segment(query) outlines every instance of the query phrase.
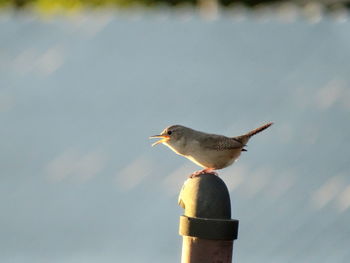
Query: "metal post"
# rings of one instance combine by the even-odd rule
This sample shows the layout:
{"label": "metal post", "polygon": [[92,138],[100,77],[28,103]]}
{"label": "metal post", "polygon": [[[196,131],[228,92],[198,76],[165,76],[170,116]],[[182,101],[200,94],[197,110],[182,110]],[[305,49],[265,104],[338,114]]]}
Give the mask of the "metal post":
{"label": "metal post", "polygon": [[196,177],[187,179],[183,186],[179,196],[179,205],[185,209],[184,214],[180,218],[179,234],[183,236],[182,258],[181,263],[211,263],[215,262],[228,263],[232,263],[233,240],[237,239],[238,229],[238,220],[231,220],[231,209],[229,193],[225,184],[219,177],[212,174],[203,174]]}

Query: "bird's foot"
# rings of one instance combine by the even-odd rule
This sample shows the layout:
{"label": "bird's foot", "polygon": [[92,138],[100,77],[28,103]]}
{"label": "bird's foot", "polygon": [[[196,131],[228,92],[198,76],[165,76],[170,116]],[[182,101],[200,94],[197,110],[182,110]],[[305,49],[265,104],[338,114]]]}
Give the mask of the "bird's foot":
{"label": "bird's foot", "polygon": [[194,178],[199,176],[203,174],[212,174],[218,176],[218,173],[215,172],[214,169],[206,168],[207,169],[200,170],[193,173],[188,177],[190,178]]}

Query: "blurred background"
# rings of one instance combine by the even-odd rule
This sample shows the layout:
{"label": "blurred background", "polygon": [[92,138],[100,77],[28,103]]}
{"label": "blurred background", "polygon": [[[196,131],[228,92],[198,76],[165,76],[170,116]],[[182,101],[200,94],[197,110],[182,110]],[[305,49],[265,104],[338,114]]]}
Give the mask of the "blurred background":
{"label": "blurred background", "polygon": [[251,139],[248,149],[234,165],[218,172],[230,189],[232,205],[232,217],[240,220],[239,236],[234,245],[234,262],[323,262],[350,262],[350,227],[350,21],[347,1],[178,1],[174,0],[104,1],[53,0],[11,1],[1,0],[0,5],[0,223],[0,263],[75,262],[180,262],[182,240],[178,233],[178,223],[182,210],[177,204],[178,193],[185,179],[199,167],[161,145],[153,148],[148,136],[156,134],[168,125],[180,124],[204,131],[232,136],[239,135],[271,120],[275,125]]}

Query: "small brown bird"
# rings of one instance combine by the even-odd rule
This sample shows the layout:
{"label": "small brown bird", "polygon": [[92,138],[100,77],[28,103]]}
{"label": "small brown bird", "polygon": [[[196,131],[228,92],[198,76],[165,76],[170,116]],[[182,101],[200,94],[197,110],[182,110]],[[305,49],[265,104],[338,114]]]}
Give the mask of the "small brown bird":
{"label": "small brown bird", "polygon": [[161,143],[166,145],[176,153],[185,157],[205,169],[192,174],[191,177],[206,173],[211,173],[216,174],[214,170],[222,169],[232,164],[240,155],[242,151],[247,151],[244,148],[251,137],[256,134],[266,129],[274,123],[270,122],[243,135],[235,137],[228,137],[220,135],[206,133],[198,131],[179,125],[173,125],[166,128],[158,135],[151,136],[150,138],[162,138],[151,145],[154,146]]}

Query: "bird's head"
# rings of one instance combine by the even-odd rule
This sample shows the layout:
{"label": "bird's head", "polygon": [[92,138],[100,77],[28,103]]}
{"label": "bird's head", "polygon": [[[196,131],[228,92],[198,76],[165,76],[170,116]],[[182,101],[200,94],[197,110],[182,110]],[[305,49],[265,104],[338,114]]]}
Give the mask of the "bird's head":
{"label": "bird's head", "polygon": [[179,125],[173,125],[166,128],[158,135],[151,136],[150,139],[155,138],[159,138],[161,139],[152,144],[152,146],[154,146],[158,144],[163,143],[170,145],[176,144],[184,135],[185,132],[187,128],[183,126]]}

